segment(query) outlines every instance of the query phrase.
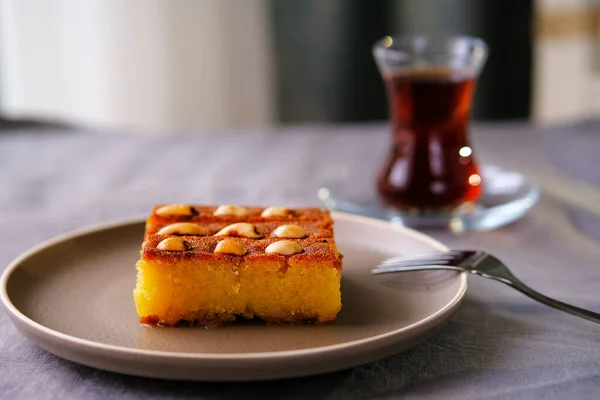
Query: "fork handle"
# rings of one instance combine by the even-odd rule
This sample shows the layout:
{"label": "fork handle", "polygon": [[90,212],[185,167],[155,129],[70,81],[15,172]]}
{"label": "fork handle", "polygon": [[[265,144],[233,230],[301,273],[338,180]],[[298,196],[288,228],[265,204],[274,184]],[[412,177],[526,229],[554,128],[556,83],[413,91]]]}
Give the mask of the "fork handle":
{"label": "fork handle", "polygon": [[[489,279],[501,282],[517,290],[531,298],[546,305],[584,319],[598,323],[600,323],[600,314],[584,309],[555,300],[540,293],[531,288],[521,281],[508,271],[502,271],[502,275],[492,274],[475,269],[471,269],[467,272]],[[396,272],[421,271],[430,270],[451,270],[461,272],[466,270],[461,267],[442,265],[404,265],[400,266],[391,266],[375,268],[372,272],[376,274],[384,274]]]}
{"label": "fork handle", "polygon": [[519,291],[527,296],[544,304],[554,308],[593,322],[600,323],[600,314],[568,304],[559,301],[546,296],[534,290],[513,276],[510,280],[506,278],[492,276],[485,274],[479,274],[478,271],[473,270],[472,272],[485,278],[499,281],[508,285]]}

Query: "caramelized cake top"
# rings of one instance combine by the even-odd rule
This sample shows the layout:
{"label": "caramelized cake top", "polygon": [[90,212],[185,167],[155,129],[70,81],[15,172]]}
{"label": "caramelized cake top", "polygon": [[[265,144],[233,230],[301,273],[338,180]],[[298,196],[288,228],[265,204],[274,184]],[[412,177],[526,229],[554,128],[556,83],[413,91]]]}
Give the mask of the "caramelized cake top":
{"label": "caramelized cake top", "polygon": [[162,250],[157,247],[162,241],[174,238],[170,236],[154,235],[145,243],[142,252],[142,259],[149,260],[158,260],[166,262],[173,262],[183,259],[214,260],[239,258],[241,262],[242,256],[247,260],[277,260],[283,257],[305,261],[318,262],[326,261],[335,263],[337,269],[341,269],[340,256],[332,238],[320,239],[285,239],[285,241],[297,243],[302,248],[300,252],[292,254],[269,253],[265,250],[272,244],[284,241],[276,238],[259,239],[234,238],[233,241],[242,244],[245,250],[243,254],[232,254],[215,252],[218,244],[231,238],[221,238],[213,236],[195,237],[177,237],[184,242],[183,247],[176,247],[172,250]]}
{"label": "caramelized cake top", "polygon": [[290,220],[301,221],[312,221],[319,220],[323,221],[332,220],[328,211],[317,208],[253,207],[227,205],[223,206],[210,206],[175,204],[169,205],[156,205],[147,221],[150,224],[164,225],[175,222],[191,221],[196,222],[260,222]]}
{"label": "caramelized cake top", "polygon": [[[333,221],[269,221],[265,222],[248,223],[255,227],[264,237],[287,237],[285,227],[296,226],[302,228],[306,233],[304,236],[308,238],[326,238],[333,237]],[[198,221],[198,222],[163,224],[153,224],[146,227],[146,239],[151,235],[159,233],[164,234],[171,234],[177,236],[212,236],[229,227],[239,223],[221,222],[204,222]],[[203,231],[203,234],[196,234],[192,233],[195,228],[198,232]],[[178,225],[185,229],[178,230]],[[233,237],[238,235],[229,235]]]}
{"label": "caramelized cake top", "polygon": [[145,236],[142,252],[142,258],[147,260],[174,261],[184,258],[207,260],[232,259],[243,257],[257,261],[264,260],[291,259],[317,263],[324,261],[332,262],[337,269],[341,268],[341,256],[338,252],[333,239],[333,222],[328,211],[315,208],[304,208],[294,209],[278,207],[207,206],[175,204],[165,206],[157,205],[147,220]]}

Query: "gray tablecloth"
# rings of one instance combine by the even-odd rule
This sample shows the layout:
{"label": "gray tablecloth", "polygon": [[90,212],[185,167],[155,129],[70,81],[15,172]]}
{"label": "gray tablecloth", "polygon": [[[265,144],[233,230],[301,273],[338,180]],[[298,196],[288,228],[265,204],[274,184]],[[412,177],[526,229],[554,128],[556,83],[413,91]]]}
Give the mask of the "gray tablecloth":
{"label": "gray tablecloth", "polygon": [[[355,125],[351,126],[291,128],[267,132],[251,131],[174,135],[150,137],[128,134],[28,130],[0,133],[0,268],[26,249],[53,236],[86,225],[143,214],[156,202],[176,202],[317,205],[316,188],[328,174],[346,163],[362,163],[366,174],[379,161],[389,139],[385,125]],[[0,399],[207,398],[255,399],[262,398],[328,398],[332,399],[413,397],[454,399],[475,398],[579,399],[600,397],[600,326],[547,308],[500,284],[472,277],[465,303],[441,332],[413,350],[365,366],[320,376],[268,382],[226,384],[159,381],[115,374],[77,365],[44,352],[25,340],[4,315],[0,316]],[[597,125],[544,129],[515,124],[475,126],[474,143],[481,159],[524,171],[539,181],[545,191],[539,204],[523,219],[507,227],[487,233],[471,233],[458,237],[443,232],[429,232],[452,247],[487,249],[509,264],[520,278],[551,296],[600,311],[600,245],[600,171],[600,136]]]}

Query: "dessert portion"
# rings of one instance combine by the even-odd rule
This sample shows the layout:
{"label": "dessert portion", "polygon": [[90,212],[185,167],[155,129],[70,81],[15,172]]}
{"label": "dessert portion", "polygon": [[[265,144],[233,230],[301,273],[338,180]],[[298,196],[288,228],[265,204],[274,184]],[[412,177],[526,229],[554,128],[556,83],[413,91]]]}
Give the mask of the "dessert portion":
{"label": "dessert portion", "polygon": [[174,204],[156,207],[148,218],[140,259],[137,264],[138,277],[133,296],[141,323],[172,325],[182,322],[201,325],[218,325],[242,317],[247,319],[258,318],[271,323],[329,322],[335,319],[341,308],[341,296],[340,289],[342,258],[336,247],[333,236],[333,221],[328,212],[315,208],[292,209],[279,207],[203,206]]}

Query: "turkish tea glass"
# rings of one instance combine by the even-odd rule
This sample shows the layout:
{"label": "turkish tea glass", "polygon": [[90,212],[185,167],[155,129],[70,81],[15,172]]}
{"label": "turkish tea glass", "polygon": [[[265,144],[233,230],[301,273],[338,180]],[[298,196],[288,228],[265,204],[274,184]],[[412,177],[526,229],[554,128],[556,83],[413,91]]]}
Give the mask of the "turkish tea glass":
{"label": "turkish tea glass", "polygon": [[447,37],[415,36],[387,36],[374,45],[373,54],[385,84],[389,102],[392,139],[389,152],[377,179],[378,192],[381,199],[391,207],[407,211],[430,211],[450,212],[466,205],[475,203],[481,195],[483,182],[469,138],[469,118],[476,81],[485,63],[488,51],[487,46],[481,39],[463,36]]}

